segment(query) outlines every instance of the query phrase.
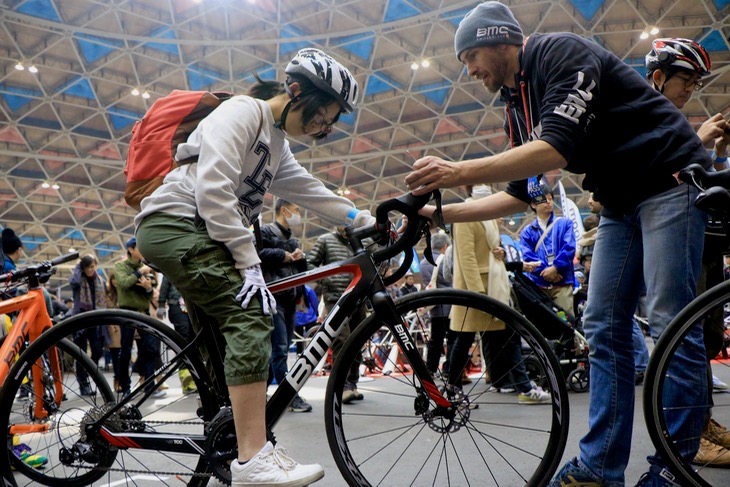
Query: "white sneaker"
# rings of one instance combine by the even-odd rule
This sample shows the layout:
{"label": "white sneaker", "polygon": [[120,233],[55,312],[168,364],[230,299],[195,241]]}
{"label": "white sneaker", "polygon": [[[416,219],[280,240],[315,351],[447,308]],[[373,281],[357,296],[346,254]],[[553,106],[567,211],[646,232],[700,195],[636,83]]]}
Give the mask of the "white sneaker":
{"label": "white sneaker", "polygon": [[232,487],[268,487],[272,486],[287,487],[302,487],[317,481],[324,476],[324,470],[319,464],[301,465],[291,458],[286,450],[278,445],[274,447],[271,442],[267,442],[260,452],[243,465],[236,460],[232,462],[231,467]]}
{"label": "white sneaker", "polygon": [[712,377],[713,389],[715,391],[720,391],[729,390],[730,386],[719,379],[717,376],[713,375]]}
{"label": "white sneaker", "polygon": [[520,393],[518,396],[518,403],[526,405],[549,404],[551,401],[551,395],[544,391],[540,387],[536,387],[525,393]]}

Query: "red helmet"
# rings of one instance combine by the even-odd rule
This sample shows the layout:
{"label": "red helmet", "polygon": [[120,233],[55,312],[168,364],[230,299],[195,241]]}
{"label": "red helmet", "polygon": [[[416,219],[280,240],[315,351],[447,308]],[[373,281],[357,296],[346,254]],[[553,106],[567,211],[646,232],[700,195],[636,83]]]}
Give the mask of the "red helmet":
{"label": "red helmet", "polygon": [[647,78],[650,78],[653,72],[658,69],[681,69],[694,72],[702,76],[708,76],[711,72],[711,63],[709,55],[705,49],[699,44],[692,40],[681,38],[657,38],[652,43],[652,51],[646,55],[645,60],[647,74]]}

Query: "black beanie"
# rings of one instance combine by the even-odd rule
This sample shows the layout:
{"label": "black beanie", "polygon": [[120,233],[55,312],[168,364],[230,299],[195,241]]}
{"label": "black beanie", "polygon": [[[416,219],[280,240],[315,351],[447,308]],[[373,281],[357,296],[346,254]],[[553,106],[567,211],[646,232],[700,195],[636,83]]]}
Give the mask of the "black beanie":
{"label": "black beanie", "polygon": [[477,6],[465,15],[457,29],[454,42],[457,59],[461,61],[460,56],[464,50],[477,47],[492,46],[502,44],[523,44],[523,33],[521,27],[508,7],[496,1],[488,1]]}
{"label": "black beanie", "polygon": [[2,230],[2,249],[4,254],[11,254],[15,252],[20,248],[22,248],[22,243],[19,237],[15,233],[12,229],[6,228]]}

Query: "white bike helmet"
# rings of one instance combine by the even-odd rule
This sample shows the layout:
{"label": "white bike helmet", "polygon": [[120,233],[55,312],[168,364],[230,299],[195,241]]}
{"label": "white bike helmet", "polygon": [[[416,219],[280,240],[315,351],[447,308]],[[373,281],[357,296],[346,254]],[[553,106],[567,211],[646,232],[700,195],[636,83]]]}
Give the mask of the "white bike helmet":
{"label": "white bike helmet", "polygon": [[339,103],[344,111],[349,113],[356,108],[359,91],[357,82],[347,68],[319,49],[307,48],[299,51],[285,69],[286,74],[295,80],[300,76],[307,78],[318,88],[334,97]]}
{"label": "white bike helmet", "polygon": [[686,70],[694,72],[702,76],[708,76],[711,72],[711,63],[710,58],[706,50],[699,44],[693,40],[681,38],[659,38],[652,41],[652,50],[646,55],[645,60],[647,74],[647,78],[651,78],[653,72],[658,69],[672,70],[673,68]]}

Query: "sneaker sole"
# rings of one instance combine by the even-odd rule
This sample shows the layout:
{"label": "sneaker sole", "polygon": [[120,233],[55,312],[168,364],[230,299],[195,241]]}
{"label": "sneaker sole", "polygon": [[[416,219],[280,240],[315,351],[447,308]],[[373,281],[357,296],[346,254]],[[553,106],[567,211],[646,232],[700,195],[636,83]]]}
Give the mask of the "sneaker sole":
{"label": "sneaker sole", "polygon": [[323,478],[325,474],[323,470],[306,477],[285,482],[268,483],[252,483],[232,482],[231,487],[236,487],[303,487],[318,481]]}

